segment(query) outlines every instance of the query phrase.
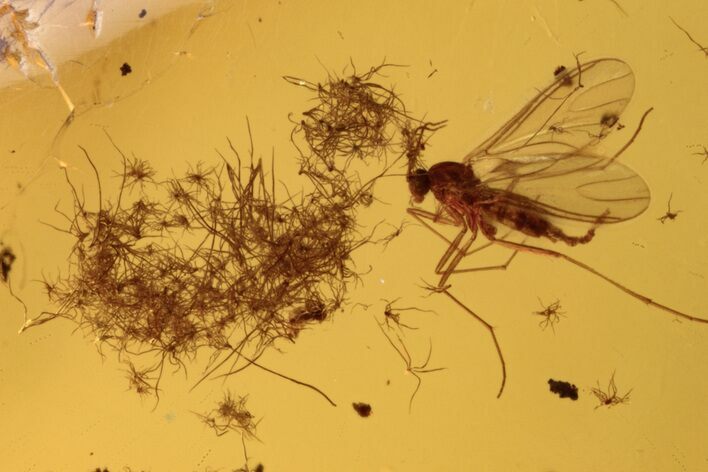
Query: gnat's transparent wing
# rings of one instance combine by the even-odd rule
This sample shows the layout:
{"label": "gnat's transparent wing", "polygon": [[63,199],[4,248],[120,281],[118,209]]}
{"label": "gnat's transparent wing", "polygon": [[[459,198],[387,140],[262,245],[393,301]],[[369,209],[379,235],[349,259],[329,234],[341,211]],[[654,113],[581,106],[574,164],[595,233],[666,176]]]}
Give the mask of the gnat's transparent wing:
{"label": "gnat's transparent wing", "polygon": [[485,185],[492,189],[504,205],[534,212],[541,215],[561,228],[572,222],[587,223],[591,225],[615,223],[636,217],[648,207],[650,200],[650,191],[644,180],[630,168],[611,158],[578,153],[543,156],[508,158],[490,158],[477,161],[472,169]]}
{"label": "gnat's transparent wing", "polygon": [[630,101],[634,88],[634,74],[626,63],[618,59],[608,58],[585,63],[572,70],[559,72],[555,81],[536,96],[494,134],[466,156],[464,160],[468,164],[492,156],[502,156],[509,157],[523,155],[527,156],[572,154],[588,150],[606,136],[617,123],[620,115]]}

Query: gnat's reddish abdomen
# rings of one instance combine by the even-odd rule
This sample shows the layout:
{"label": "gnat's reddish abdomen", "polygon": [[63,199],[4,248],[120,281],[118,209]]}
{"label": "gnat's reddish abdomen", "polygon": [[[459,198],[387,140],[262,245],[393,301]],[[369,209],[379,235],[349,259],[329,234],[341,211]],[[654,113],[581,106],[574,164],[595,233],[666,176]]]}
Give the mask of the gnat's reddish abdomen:
{"label": "gnat's reddish abdomen", "polygon": [[557,239],[560,230],[554,226],[545,218],[533,212],[507,204],[503,200],[501,202],[483,206],[484,214],[491,219],[495,220],[526,235],[534,237],[540,237],[544,236],[554,241]]}

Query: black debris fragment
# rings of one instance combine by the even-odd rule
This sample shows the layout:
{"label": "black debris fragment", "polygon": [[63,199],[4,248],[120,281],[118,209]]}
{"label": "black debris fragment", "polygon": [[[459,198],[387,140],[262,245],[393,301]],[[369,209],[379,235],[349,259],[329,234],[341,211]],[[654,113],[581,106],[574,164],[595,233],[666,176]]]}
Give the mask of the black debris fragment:
{"label": "black debris fragment", "polygon": [[125,76],[131,73],[133,71],[132,70],[131,66],[127,63],[122,63],[124,64],[120,67],[121,75],[124,76]]}
{"label": "black debris fragment", "polygon": [[9,274],[11,270],[16,257],[12,250],[8,247],[3,247],[0,251],[0,277],[3,282],[7,283],[9,278]]}
{"label": "black debris fragment", "polygon": [[569,398],[573,400],[578,400],[578,390],[575,385],[565,381],[557,381],[549,378],[548,382],[551,392],[558,394],[560,398]]}
{"label": "black debris fragment", "polygon": [[352,405],[355,411],[362,417],[368,417],[372,414],[372,409],[370,405],[366,403],[360,403],[354,402],[356,403],[352,403]]}

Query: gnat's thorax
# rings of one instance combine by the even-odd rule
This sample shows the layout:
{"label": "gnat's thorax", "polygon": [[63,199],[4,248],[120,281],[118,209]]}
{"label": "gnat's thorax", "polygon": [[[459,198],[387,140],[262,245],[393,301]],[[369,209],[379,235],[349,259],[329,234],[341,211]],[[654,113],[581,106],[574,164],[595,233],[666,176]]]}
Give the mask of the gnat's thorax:
{"label": "gnat's thorax", "polygon": [[421,203],[429,191],[432,191],[437,200],[444,202],[451,198],[458,198],[468,193],[481,183],[470,167],[461,163],[448,161],[433,165],[429,170],[417,169],[410,173],[407,177],[408,186],[414,202]]}
{"label": "gnat's thorax", "polygon": [[462,163],[448,161],[439,163],[432,166],[428,171],[428,177],[430,184],[430,189],[438,201],[444,204],[448,204],[452,202],[458,202],[467,200],[466,196],[470,196],[481,182],[475,175],[471,167]]}

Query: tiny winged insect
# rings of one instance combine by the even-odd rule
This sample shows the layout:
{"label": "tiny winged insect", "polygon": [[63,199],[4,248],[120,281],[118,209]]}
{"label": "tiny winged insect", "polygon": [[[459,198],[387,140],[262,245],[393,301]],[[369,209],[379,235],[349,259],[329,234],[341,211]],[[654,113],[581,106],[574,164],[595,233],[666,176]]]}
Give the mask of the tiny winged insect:
{"label": "tiny winged insect", "polygon": [[[444,293],[486,327],[493,339],[502,366],[502,380],[498,395],[502,394],[506,380],[506,365],[493,327],[449,292],[448,280],[454,274],[494,269],[506,269],[518,252],[529,252],[563,259],[599,277],[640,301],[680,317],[703,323],[708,321],[679,311],[655,301],[606,276],[588,265],[561,252],[526,243],[531,238],[562,242],[569,246],[590,243],[599,226],[623,222],[638,216],[646,210],[650,201],[650,192],[644,180],[617,159],[636,138],[650,109],[645,112],[634,134],[613,156],[602,155],[596,147],[613,129],[620,128],[619,117],[630,101],[634,88],[634,74],[626,63],[618,59],[606,58],[578,64],[575,69],[557,68],[553,83],[541,91],[493,135],[473,150],[460,162],[440,162],[426,169],[417,156],[409,157],[407,179],[409,189],[414,203],[422,203],[428,193],[432,193],[436,201],[435,212],[411,206],[407,212],[449,244],[434,270],[440,277],[433,291]],[[468,268],[458,267],[465,257],[494,244],[511,249],[512,253],[506,263],[497,266]],[[449,240],[432,223],[444,224],[460,228],[455,237]],[[489,242],[477,248],[471,248],[480,232]]]}

